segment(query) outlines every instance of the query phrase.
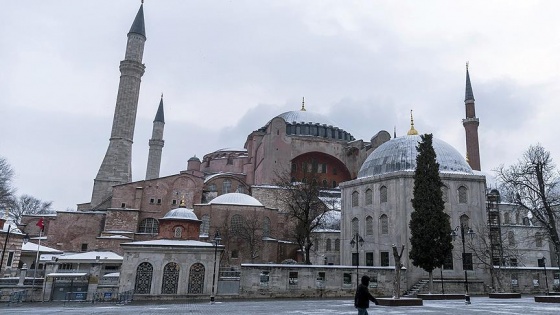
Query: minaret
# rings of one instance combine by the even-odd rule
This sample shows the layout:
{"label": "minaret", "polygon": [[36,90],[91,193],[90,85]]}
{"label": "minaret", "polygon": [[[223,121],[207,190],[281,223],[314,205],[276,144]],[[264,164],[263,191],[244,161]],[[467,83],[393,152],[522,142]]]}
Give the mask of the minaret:
{"label": "minaret", "polygon": [[121,73],[111,134],[110,141],[107,151],[94,182],[91,204],[91,208],[94,209],[105,206],[110,199],[113,185],[131,182],[131,161],[132,147],[139,94],[141,78],[146,68],[142,62],[144,46],[146,40],[143,9],[143,3],[139,9],[129,32],[124,60],[120,62],[120,69]]}
{"label": "minaret", "polygon": [[466,118],[462,120],[466,134],[466,151],[467,161],[473,170],[481,171],[480,160],[479,147],[478,132],[479,120],[476,116],[475,111],[475,101],[470,80],[468,65],[469,65],[467,61],[466,68],[466,81],[465,100]]}
{"label": "minaret", "polygon": [[149,151],[147,167],[146,174],[146,180],[157,178],[159,178],[160,169],[161,163],[162,149],[164,145],[163,135],[165,122],[164,121],[163,98],[163,94],[162,94],[158,109],[153,123],[152,137],[149,141]]}

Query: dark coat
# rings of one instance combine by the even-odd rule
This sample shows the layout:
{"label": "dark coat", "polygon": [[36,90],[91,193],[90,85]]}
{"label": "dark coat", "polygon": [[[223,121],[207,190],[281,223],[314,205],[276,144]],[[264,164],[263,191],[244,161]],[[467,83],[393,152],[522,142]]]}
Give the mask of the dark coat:
{"label": "dark coat", "polygon": [[358,308],[369,308],[369,302],[371,301],[375,303],[377,305],[378,303],[376,299],[370,294],[367,286],[363,284],[360,284],[356,292],[355,297],[355,307]]}

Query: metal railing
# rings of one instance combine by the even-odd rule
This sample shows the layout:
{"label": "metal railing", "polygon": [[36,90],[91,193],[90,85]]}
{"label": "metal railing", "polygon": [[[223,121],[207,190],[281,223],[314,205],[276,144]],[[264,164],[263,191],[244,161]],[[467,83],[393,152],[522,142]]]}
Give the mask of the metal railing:
{"label": "metal railing", "polygon": [[120,305],[124,305],[129,303],[133,301],[134,290],[128,290],[128,291],[120,292],[117,295],[117,304]]}
{"label": "metal railing", "polygon": [[21,290],[19,291],[15,291],[10,294],[9,302],[10,304],[15,303],[20,303],[26,300],[27,298],[27,291],[25,290]]}

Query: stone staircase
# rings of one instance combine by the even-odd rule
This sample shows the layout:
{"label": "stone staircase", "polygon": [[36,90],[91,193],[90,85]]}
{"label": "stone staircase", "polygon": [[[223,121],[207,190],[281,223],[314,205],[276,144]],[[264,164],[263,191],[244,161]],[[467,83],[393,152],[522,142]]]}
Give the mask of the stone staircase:
{"label": "stone staircase", "polygon": [[429,283],[429,280],[421,279],[403,294],[403,297],[416,297],[419,292]]}

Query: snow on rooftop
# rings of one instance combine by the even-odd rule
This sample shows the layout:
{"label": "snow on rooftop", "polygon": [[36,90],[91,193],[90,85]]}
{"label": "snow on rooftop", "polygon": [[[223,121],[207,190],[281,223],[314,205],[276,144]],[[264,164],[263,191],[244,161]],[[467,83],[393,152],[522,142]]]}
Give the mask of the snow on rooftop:
{"label": "snow on rooftop", "polygon": [[36,253],[38,249],[40,253],[62,253],[62,251],[45,246],[37,244],[37,243],[28,242],[24,244],[22,244],[22,251],[30,252],[34,252]]}
{"label": "snow on rooftop", "polygon": [[205,178],[204,183],[206,183],[212,179],[216,177],[227,175],[244,175],[242,176],[246,175],[242,173],[224,172],[219,172],[221,173],[217,173],[209,175],[206,177]]}
{"label": "snow on rooftop", "polygon": [[217,197],[211,200],[208,204],[228,204],[235,205],[256,206],[264,206],[258,200],[251,196],[246,194],[238,193],[227,193],[229,194],[224,194]]}
{"label": "snow on rooftop", "polygon": [[215,246],[211,243],[192,240],[171,240],[161,239],[159,240],[140,241],[134,242],[122,243],[121,245],[125,246],[129,245],[136,246],[168,246],[191,247],[211,247]]}
{"label": "snow on rooftop", "polygon": [[115,273],[110,273],[106,274],[103,276],[104,278],[107,277],[120,277],[120,272],[113,272]]}
{"label": "snow on rooftop", "polygon": [[79,260],[90,261],[98,259],[103,260],[121,260],[122,262],[123,257],[115,253],[108,251],[93,251],[89,252],[63,255],[58,257],[59,261],[74,261]]}

